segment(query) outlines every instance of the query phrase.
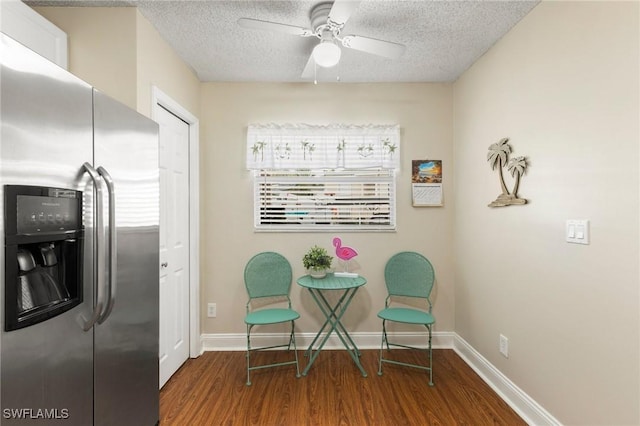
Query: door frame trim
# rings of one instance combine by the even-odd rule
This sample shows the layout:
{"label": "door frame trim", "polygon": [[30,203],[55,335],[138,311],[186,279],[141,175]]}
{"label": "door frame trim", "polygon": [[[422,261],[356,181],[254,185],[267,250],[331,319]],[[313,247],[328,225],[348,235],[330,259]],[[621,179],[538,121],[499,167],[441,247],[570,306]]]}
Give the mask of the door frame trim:
{"label": "door frame trim", "polygon": [[196,358],[202,354],[199,317],[200,317],[199,282],[199,190],[200,183],[199,178],[199,119],[192,114],[169,96],[163,92],[156,86],[152,86],[152,97],[151,118],[156,121],[159,108],[164,108],[188,124],[189,128],[189,248],[189,332],[189,350],[191,358]]}

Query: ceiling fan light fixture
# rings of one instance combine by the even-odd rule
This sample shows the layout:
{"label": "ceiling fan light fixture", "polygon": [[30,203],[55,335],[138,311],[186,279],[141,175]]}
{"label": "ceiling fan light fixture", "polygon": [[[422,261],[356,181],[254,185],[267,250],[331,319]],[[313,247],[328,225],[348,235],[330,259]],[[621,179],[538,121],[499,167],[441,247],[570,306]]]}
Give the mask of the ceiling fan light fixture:
{"label": "ceiling fan light fixture", "polygon": [[315,46],[312,53],[314,60],[316,64],[322,67],[329,68],[337,65],[340,59],[341,55],[341,49],[334,43],[330,41],[323,41],[316,46]]}

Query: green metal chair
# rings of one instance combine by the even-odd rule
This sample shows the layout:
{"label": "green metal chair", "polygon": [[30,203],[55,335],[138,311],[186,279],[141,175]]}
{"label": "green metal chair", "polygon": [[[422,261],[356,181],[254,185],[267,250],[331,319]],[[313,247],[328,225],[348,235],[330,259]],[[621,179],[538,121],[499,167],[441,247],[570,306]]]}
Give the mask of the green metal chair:
{"label": "green metal chair", "polygon": [[[434,282],[434,271],[432,265],[423,255],[413,252],[400,252],[391,257],[386,264],[384,274],[388,295],[385,301],[385,308],[380,311],[377,316],[382,319],[382,339],[380,351],[378,375],[382,375],[382,363],[387,363],[423,369],[429,371],[429,385],[433,387],[432,370],[432,327],[436,318],[431,314],[432,306],[430,295]],[[400,323],[425,326],[428,332],[427,349],[396,343],[390,342],[386,327],[388,321]],[[383,357],[385,343],[388,351],[393,347],[398,347],[426,351],[428,355],[428,366],[403,362]],[[418,309],[404,305],[399,306],[401,298],[417,298],[424,299],[426,303],[425,310]]]}
{"label": "green metal chair", "polygon": [[[292,309],[289,294],[292,281],[292,269],[288,260],[278,253],[270,252],[263,252],[252,257],[245,266],[244,275],[244,281],[249,297],[246,307],[245,321],[247,328],[247,386],[251,385],[250,372],[257,369],[296,364],[296,377],[300,377],[297,351],[294,332],[294,323],[300,316],[296,311]],[[284,344],[253,348],[251,346],[251,330],[255,326],[283,323],[291,322],[291,330],[288,343]],[[291,361],[251,366],[250,361],[252,352],[269,349],[284,347],[290,350],[293,345],[295,360]],[[263,308],[252,310],[252,302],[256,299],[264,299],[265,305],[270,305],[286,303],[286,307],[278,308]]]}

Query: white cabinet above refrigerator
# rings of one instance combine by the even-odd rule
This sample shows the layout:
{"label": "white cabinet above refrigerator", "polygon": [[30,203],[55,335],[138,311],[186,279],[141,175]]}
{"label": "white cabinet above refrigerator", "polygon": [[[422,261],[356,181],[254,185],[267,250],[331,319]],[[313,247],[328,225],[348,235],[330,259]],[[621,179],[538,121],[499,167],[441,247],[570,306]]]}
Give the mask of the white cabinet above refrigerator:
{"label": "white cabinet above refrigerator", "polygon": [[63,68],[68,70],[67,38],[67,34],[34,10],[19,0],[2,0],[0,3],[0,31]]}

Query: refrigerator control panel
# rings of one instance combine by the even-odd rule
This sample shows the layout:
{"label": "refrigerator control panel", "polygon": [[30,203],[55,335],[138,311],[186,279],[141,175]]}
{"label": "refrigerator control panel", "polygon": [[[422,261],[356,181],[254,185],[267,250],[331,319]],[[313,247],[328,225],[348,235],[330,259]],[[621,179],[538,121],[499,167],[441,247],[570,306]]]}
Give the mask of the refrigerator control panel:
{"label": "refrigerator control panel", "polygon": [[83,227],[82,218],[82,192],[69,189],[19,185],[5,185],[4,189],[5,195],[5,236],[12,242],[18,242],[27,236],[63,235],[81,231]]}
{"label": "refrigerator control panel", "polygon": [[73,193],[74,197],[53,197],[43,196],[21,195],[17,195],[17,234],[28,234],[44,232],[55,232],[79,229],[78,206],[79,199]]}

